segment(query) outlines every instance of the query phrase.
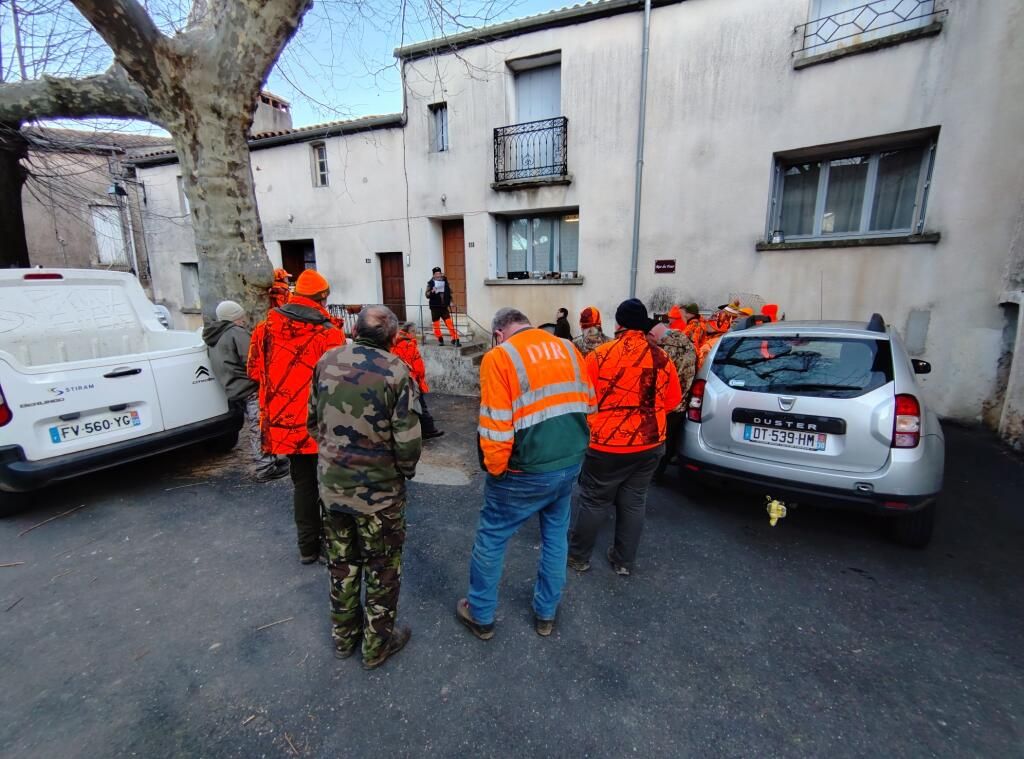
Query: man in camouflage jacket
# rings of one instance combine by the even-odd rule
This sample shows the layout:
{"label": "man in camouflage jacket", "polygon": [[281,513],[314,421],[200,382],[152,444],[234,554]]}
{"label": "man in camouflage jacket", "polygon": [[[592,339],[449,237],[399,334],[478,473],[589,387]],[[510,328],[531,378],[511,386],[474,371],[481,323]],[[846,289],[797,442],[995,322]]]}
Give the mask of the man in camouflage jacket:
{"label": "man in camouflage jacket", "polygon": [[677,372],[683,397],[679,405],[666,415],[666,450],[655,471],[654,478],[662,479],[667,466],[676,458],[678,441],[684,422],[689,389],[692,384],[696,371],[697,353],[692,341],[683,331],[669,328],[663,322],[654,326],[648,336],[648,342],[663,349],[669,356]]}
{"label": "man in camouflage jacket", "polygon": [[[370,670],[382,664],[408,642],[412,630],[395,627],[401,576],[401,560],[405,534],[406,479],[413,478],[422,446],[417,393],[405,363],[389,351],[398,327],[396,316],[384,306],[364,308],[358,319],[354,343],[327,352],[314,369],[307,426],[319,445],[318,474],[319,490],[324,509],[324,533],[331,583],[332,633],[338,658],[346,658],[356,651],[361,636],[363,667]],[[361,608],[360,595],[365,584],[365,605]]]}
{"label": "man in camouflage jacket", "polygon": [[582,332],[572,342],[584,357],[597,347],[612,340],[602,332],[601,317],[599,310],[593,306],[588,306],[582,310],[579,321]]}

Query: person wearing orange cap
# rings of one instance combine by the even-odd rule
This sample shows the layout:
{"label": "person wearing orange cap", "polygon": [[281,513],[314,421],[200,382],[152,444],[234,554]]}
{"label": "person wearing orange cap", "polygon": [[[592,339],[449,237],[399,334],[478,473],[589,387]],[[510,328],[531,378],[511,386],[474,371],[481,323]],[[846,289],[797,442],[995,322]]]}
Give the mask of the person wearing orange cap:
{"label": "person wearing orange cap", "polygon": [[680,331],[686,331],[686,320],[683,312],[679,305],[673,305],[667,313],[669,329]]}
{"label": "person wearing orange cap", "polygon": [[609,342],[610,338],[603,333],[601,322],[601,314],[595,306],[588,306],[581,311],[579,319],[581,334],[572,341],[583,357],[600,345]]}
{"label": "person wearing orange cap", "polygon": [[274,281],[268,291],[271,309],[285,305],[288,301],[291,294],[289,286],[290,276],[288,272],[282,268],[278,268],[274,270]]}
{"label": "person wearing orange cap", "polygon": [[317,479],[317,442],[310,436],[306,423],[313,370],[321,356],[330,349],[345,344],[344,332],[335,325],[325,307],[330,288],[328,281],[315,270],[307,269],[298,277],[293,295],[287,303],[270,311],[266,319],[255,327],[251,339],[247,368],[249,377],[258,383],[262,445],[265,452],[288,457],[293,485],[293,505],[301,563],[311,564],[317,561],[322,551],[323,530]]}

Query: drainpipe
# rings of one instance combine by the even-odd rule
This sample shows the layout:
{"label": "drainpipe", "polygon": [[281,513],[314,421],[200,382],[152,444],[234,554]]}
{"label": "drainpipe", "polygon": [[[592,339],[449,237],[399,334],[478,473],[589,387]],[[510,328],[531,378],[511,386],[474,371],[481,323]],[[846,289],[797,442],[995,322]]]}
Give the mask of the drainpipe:
{"label": "drainpipe", "polygon": [[642,181],[644,158],[644,148],[648,73],[651,0],[645,0],[644,11],[642,53],[642,64],[638,132],[633,234],[630,279],[630,298],[636,297],[636,286],[638,269]]}

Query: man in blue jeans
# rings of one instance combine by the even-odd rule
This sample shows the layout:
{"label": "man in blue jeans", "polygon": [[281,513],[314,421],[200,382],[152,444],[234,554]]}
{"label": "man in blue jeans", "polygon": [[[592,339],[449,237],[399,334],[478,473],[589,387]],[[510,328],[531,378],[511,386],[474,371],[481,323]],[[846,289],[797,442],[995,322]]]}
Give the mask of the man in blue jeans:
{"label": "man in blue jeans", "polygon": [[583,358],[571,342],[532,327],[523,312],[503,307],[495,316],[491,327],[497,347],[485,355],[481,367],[481,402],[478,433],[483,466],[487,472],[483,507],[472,553],[469,595],[457,602],[456,617],[477,637],[485,641],[493,637],[498,590],[507,543],[523,523],[536,514],[540,522],[542,545],[533,602],[536,633],[546,637],[552,632],[566,572],[571,492],[590,439],[587,416],[597,406],[593,386],[585,371]]}

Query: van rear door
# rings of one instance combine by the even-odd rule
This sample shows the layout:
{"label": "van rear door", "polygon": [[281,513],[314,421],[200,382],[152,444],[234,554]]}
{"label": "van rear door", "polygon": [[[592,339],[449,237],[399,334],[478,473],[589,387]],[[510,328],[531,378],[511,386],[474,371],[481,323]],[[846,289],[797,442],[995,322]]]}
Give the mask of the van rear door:
{"label": "van rear door", "polygon": [[12,415],[11,421],[0,430],[0,444],[16,444],[21,446],[28,461],[40,460],[140,437],[164,430],[164,424],[149,360],[126,356],[119,360],[112,358],[90,365],[88,361],[50,367],[27,368],[0,357],[0,386]]}
{"label": "van rear door", "polygon": [[213,374],[211,362],[205,345],[201,343],[197,346],[178,351],[173,354],[151,358],[156,391],[160,402],[165,428],[172,429],[228,413],[228,403],[223,387]]}

